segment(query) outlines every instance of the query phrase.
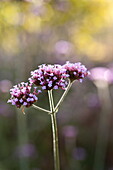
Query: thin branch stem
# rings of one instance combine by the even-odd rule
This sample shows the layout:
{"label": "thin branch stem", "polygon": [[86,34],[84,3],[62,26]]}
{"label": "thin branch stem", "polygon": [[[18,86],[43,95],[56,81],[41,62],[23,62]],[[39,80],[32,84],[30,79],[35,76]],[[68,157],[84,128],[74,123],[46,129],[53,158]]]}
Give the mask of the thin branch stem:
{"label": "thin branch stem", "polygon": [[54,107],[54,106],[53,93],[52,92],[54,91],[50,90],[51,101],[52,107],[53,113],[55,108]]}
{"label": "thin branch stem", "polygon": [[42,108],[33,104],[32,106],[36,109],[49,113],[50,113],[50,111]]}
{"label": "thin branch stem", "polygon": [[53,112],[52,101],[51,97],[51,93],[49,89],[48,92],[48,94],[50,107],[50,111]]}
{"label": "thin branch stem", "polygon": [[65,91],[57,104],[55,108],[55,112],[57,110],[63,101],[68,92],[72,85],[72,82],[69,81],[69,83]]}

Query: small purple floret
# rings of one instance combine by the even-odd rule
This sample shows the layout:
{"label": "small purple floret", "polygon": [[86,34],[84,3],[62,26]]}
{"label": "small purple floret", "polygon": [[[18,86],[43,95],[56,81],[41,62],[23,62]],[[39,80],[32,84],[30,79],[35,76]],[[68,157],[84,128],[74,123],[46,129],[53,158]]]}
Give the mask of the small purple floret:
{"label": "small purple floret", "polygon": [[63,66],[57,64],[53,65],[47,65],[43,64],[43,65],[38,66],[38,69],[33,71],[31,71],[31,78],[29,78],[30,83],[35,84],[37,86],[42,86],[43,91],[44,90],[48,90],[61,88],[63,89],[65,88],[67,84],[66,81],[63,80],[67,78],[66,71],[66,69],[62,67]]}
{"label": "small purple floret", "polygon": [[67,70],[66,71],[67,76],[71,81],[71,82],[75,80],[80,80],[78,81],[82,82],[82,79],[90,74],[86,67],[79,62],[75,63],[71,63],[68,61],[67,60],[66,64],[63,65],[63,68]]}
{"label": "small purple floret", "polygon": [[12,103],[10,104],[18,106],[16,107],[19,108],[23,105],[23,106],[30,107],[33,103],[37,101],[38,99],[36,95],[42,91],[38,90],[38,92],[36,92],[36,88],[35,87],[33,92],[31,92],[31,85],[30,85],[27,83],[22,82],[22,83],[19,84],[14,86],[13,87],[10,91],[11,97],[8,101],[8,103]]}
{"label": "small purple floret", "polygon": [[23,106],[30,107],[33,103],[37,101],[38,99],[37,95],[42,92],[40,91],[42,90],[37,90],[37,87],[34,87],[32,93],[32,85],[41,86],[43,90],[59,89],[60,88],[64,90],[65,90],[68,84],[68,82],[69,78],[72,83],[75,80],[82,82],[83,78],[90,74],[86,67],[79,62],[77,63],[70,63],[68,60],[63,66],[62,66],[58,64],[53,65],[47,64],[49,65],[44,64],[40,65],[37,70],[31,71],[31,78],[29,78],[29,82],[31,83],[25,83],[23,82],[17,85],[13,86],[12,90],[11,88],[10,91],[11,97],[8,101],[8,103],[12,103],[10,104],[15,105],[19,108],[23,105]]}

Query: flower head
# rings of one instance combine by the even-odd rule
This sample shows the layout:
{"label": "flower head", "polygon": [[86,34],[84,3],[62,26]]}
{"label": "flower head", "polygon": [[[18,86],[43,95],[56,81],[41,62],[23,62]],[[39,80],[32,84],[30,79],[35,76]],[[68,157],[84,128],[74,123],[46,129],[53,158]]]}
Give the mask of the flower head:
{"label": "flower head", "polygon": [[40,93],[40,91],[36,92],[36,88],[34,88],[33,94],[31,91],[31,85],[27,83],[22,82],[22,83],[19,84],[12,87],[14,88],[10,89],[11,98],[8,100],[8,103],[12,103],[12,105],[16,105],[18,109],[19,108],[23,105],[23,106],[30,107],[33,103],[37,101],[38,99],[36,95],[39,93]]}
{"label": "flower head", "polygon": [[113,79],[112,71],[108,68],[104,67],[95,67],[90,70],[91,74],[89,77],[91,80],[98,81],[98,80],[102,81],[103,84],[103,81],[110,83],[112,83]]}
{"label": "flower head", "polygon": [[44,65],[40,65],[37,70],[31,72],[32,77],[30,78],[29,79],[30,83],[33,83],[38,86],[42,86],[42,89],[45,90],[57,89],[60,88],[65,89],[66,85],[67,85],[67,81],[65,81],[66,77],[66,69],[64,68],[60,65],[49,65],[51,64],[47,65],[43,64]]}
{"label": "flower head", "polygon": [[82,79],[88,75],[90,74],[86,67],[79,62],[75,63],[71,63],[68,61],[67,60],[66,64],[63,65],[63,68],[67,70],[66,71],[67,76],[71,81],[78,80],[81,82],[82,82]]}

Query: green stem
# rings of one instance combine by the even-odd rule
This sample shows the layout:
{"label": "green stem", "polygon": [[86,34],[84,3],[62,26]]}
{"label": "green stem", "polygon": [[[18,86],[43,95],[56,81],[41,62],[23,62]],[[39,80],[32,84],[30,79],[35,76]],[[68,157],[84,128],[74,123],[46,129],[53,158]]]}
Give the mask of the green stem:
{"label": "green stem", "polygon": [[69,81],[69,83],[65,91],[57,104],[55,108],[54,106],[54,102],[53,97],[52,90],[48,90],[48,94],[50,107],[51,115],[52,130],[53,136],[53,146],[54,160],[54,164],[55,170],[60,170],[60,167],[59,154],[58,138],[58,132],[57,125],[56,114],[58,111],[59,106],[60,106],[68,92],[72,84],[73,83]]}
{"label": "green stem", "polygon": [[54,103],[52,90],[50,90],[50,94],[52,107],[53,113],[54,111],[55,107],[54,109]]}
{"label": "green stem", "polygon": [[54,103],[52,91],[51,89],[50,91],[48,91],[49,100],[51,113],[51,119],[52,127],[53,141],[53,147],[54,161],[54,166],[55,170],[60,170],[60,164],[59,157],[59,153],[58,138],[58,131],[57,127],[56,112],[54,107]]}
{"label": "green stem", "polygon": [[69,81],[69,83],[65,91],[57,104],[55,108],[55,111],[57,111],[57,110],[63,101],[68,92],[72,85],[72,82]]}
{"label": "green stem", "polygon": [[42,108],[33,104],[32,106],[36,109],[49,113],[50,113],[50,111]]}
{"label": "green stem", "polygon": [[54,166],[55,170],[60,170],[60,164],[59,157],[59,153],[58,138],[58,133],[57,126],[56,113],[52,113],[54,114],[51,114],[52,130],[53,134],[53,146],[54,160]]}
{"label": "green stem", "polygon": [[53,112],[54,112],[54,106],[53,102],[52,91],[50,90],[48,90],[48,94],[50,107],[50,111]]}

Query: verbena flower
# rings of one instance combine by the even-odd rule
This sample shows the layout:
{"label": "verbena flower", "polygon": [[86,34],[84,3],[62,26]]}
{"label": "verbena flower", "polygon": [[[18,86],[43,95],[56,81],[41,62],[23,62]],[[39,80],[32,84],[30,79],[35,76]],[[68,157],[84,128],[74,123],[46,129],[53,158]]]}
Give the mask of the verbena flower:
{"label": "verbena flower", "polygon": [[42,89],[45,90],[57,89],[60,88],[65,89],[66,85],[67,85],[67,81],[65,80],[67,76],[66,71],[67,70],[60,65],[52,65],[48,64],[50,65],[42,64],[44,65],[40,65],[37,70],[32,71],[31,73],[32,77],[30,78],[29,79],[30,83],[34,83],[37,86],[42,86]]}
{"label": "verbena flower", "polygon": [[90,73],[84,65],[83,65],[79,62],[75,63],[71,63],[68,61],[67,60],[66,64],[63,65],[63,68],[66,69],[66,73],[68,78],[69,78],[71,82],[75,80],[80,80],[78,81],[82,82],[82,79],[88,75],[90,74]]}
{"label": "verbena flower", "polygon": [[39,97],[35,96],[41,92],[39,89],[37,93],[36,91],[36,89],[35,87],[32,93],[31,91],[32,89],[31,84],[25,83],[23,82],[19,84],[12,87],[14,88],[10,89],[11,98],[8,100],[8,103],[12,103],[10,104],[15,105],[18,107],[16,108],[20,108],[22,105],[26,107],[30,107],[30,106],[39,99],[37,98]]}

